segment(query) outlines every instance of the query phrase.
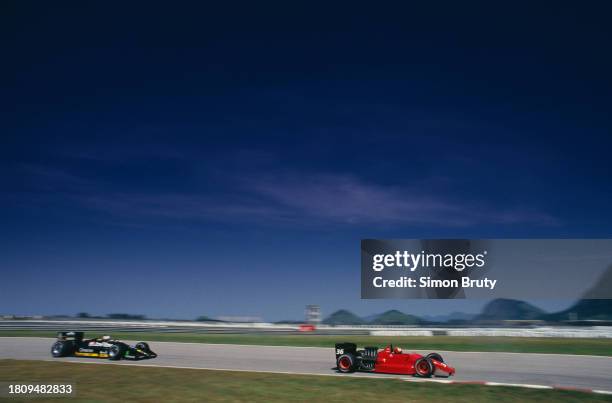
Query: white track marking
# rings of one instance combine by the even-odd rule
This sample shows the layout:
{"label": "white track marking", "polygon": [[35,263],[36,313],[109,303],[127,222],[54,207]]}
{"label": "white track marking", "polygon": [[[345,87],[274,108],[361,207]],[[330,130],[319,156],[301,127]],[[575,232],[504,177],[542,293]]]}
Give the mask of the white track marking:
{"label": "white track marking", "polygon": [[490,382],[485,382],[485,385],[490,386],[497,386],[518,387],[526,388],[541,389],[553,389],[553,387],[552,386],[542,385],[524,384],[516,383],[510,383]]}

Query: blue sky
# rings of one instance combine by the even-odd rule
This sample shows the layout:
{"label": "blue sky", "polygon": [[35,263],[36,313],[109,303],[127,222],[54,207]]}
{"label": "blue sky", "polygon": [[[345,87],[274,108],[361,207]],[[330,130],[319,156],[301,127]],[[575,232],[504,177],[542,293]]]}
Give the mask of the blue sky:
{"label": "blue sky", "polygon": [[[612,220],[611,131],[612,60],[606,51],[612,35],[602,10],[557,8],[499,10],[487,9],[364,9],[326,6],[325,13],[312,7],[251,9],[127,7],[117,10],[92,6],[50,7],[14,2],[2,15],[2,107],[0,227],[0,312],[12,313],[128,312],[167,317],[257,315],[269,319],[300,318],[305,304],[320,303],[325,314],[344,307],[365,315],[391,308],[422,315],[462,310],[477,312],[483,301],[360,301],[359,296],[359,239],[364,238],[408,238],[609,237]],[[542,302],[543,306],[557,307],[567,302]]]}

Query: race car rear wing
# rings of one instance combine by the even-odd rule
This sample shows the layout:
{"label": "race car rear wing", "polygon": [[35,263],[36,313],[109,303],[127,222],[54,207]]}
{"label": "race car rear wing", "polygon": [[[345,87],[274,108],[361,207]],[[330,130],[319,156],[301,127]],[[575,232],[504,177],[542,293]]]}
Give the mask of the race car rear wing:
{"label": "race car rear wing", "polygon": [[68,332],[58,332],[57,337],[58,340],[73,340],[77,342],[81,342],[82,341],[84,336],[84,332],[70,331],[66,331]]}

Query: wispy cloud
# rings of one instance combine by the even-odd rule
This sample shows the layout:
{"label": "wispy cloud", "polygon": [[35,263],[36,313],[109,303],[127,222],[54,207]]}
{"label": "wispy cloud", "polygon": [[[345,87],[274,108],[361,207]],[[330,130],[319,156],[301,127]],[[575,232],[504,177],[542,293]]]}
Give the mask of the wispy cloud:
{"label": "wispy cloud", "polygon": [[348,224],[397,223],[439,223],[441,214],[447,218],[452,215],[457,216],[452,220],[459,224],[458,207],[439,199],[425,196],[414,196],[398,188],[385,187],[365,182],[351,176],[327,175],[286,175],[282,177],[263,177],[243,183],[246,188],[285,209],[310,219]]}
{"label": "wispy cloud", "polygon": [[555,225],[559,221],[551,216],[533,209],[507,207],[493,209],[478,201],[454,201],[436,193],[396,186],[385,186],[367,182],[351,175],[309,174],[286,174],[282,175],[256,174],[243,177],[226,179],[225,188],[206,193],[166,193],[118,192],[86,179],[55,169],[46,170],[39,167],[29,171],[44,185],[42,190],[54,189],[52,197],[61,198],[68,203],[131,220],[149,218],[202,221],[266,223],[271,224],[315,225],[320,224],[347,225],[404,225],[466,226],[484,224],[518,224]]}
{"label": "wispy cloud", "polygon": [[412,188],[393,186],[383,186],[363,181],[353,176],[331,175],[285,175],[280,177],[261,177],[246,182],[245,187],[283,207],[310,219],[348,224],[427,224],[447,226],[459,226],[489,223],[517,223],[556,224],[557,220],[551,216],[533,210],[508,208],[494,209],[488,208],[477,201],[454,201],[439,194],[416,187]]}

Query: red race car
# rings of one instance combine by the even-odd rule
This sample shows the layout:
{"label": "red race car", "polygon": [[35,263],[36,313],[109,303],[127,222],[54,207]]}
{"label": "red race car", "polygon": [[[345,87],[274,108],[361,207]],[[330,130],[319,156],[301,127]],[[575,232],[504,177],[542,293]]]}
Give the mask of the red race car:
{"label": "red race car", "polygon": [[446,364],[441,356],[436,353],[431,353],[425,356],[414,353],[405,353],[398,347],[394,348],[391,344],[383,349],[376,347],[367,347],[358,351],[355,343],[338,343],[335,350],[337,367],[338,372],[346,373],[360,371],[392,374],[415,375],[422,377],[441,376],[449,376],[454,375],[455,369]]}

